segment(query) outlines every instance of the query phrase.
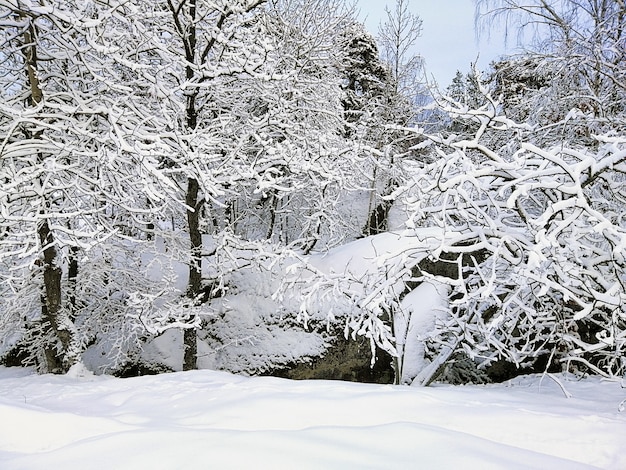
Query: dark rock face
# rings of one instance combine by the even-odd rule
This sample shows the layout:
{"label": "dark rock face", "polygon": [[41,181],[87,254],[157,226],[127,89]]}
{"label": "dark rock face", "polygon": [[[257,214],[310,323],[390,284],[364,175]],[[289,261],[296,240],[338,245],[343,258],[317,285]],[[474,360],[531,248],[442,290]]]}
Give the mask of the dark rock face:
{"label": "dark rock face", "polygon": [[150,365],[139,363],[128,363],[118,370],[113,373],[114,376],[122,378],[127,378],[148,375],[157,375],[163,373],[171,372],[173,371],[164,366]]}
{"label": "dark rock face", "polygon": [[272,371],[267,374],[272,376],[298,380],[315,379],[340,380],[355,382],[387,384],[394,382],[393,360],[389,354],[377,348],[376,352],[377,356],[375,364],[371,367],[371,351],[369,341],[365,338],[359,337],[355,340],[347,339],[340,336],[335,338],[332,345],[322,357],[315,358],[309,362],[294,364],[285,368]]}

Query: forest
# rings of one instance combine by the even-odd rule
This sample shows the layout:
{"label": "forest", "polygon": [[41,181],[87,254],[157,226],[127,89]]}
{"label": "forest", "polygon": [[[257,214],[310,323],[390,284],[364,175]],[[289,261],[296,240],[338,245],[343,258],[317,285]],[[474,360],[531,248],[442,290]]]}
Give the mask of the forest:
{"label": "forest", "polygon": [[[420,18],[401,0],[388,10],[377,36],[367,31],[352,6],[340,0],[0,0],[0,365],[34,367],[39,373],[65,373],[78,363],[99,374],[128,375],[203,368],[253,375],[336,378],[428,386],[437,379],[457,383],[495,380],[528,371],[578,371],[610,378],[626,374],[626,6],[624,0],[476,0],[476,26],[486,32],[493,24],[505,25],[510,36],[523,39],[523,51],[494,61],[488,70],[462,70],[445,90],[430,82],[419,55]],[[337,377],[320,365],[334,359],[345,369]]]}

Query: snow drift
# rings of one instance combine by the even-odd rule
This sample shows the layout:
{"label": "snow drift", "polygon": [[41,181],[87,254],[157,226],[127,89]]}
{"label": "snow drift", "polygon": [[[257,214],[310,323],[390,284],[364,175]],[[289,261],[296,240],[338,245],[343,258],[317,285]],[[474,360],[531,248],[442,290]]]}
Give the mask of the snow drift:
{"label": "snow drift", "polygon": [[[0,368],[0,468],[6,470],[29,469],[105,469],[288,468],[319,469],[372,468],[591,469],[626,469],[626,450],[623,439],[626,434],[626,418],[617,408],[625,393],[618,382],[604,382],[597,378],[554,377],[527,376],[500,385],[420,388],[324,381],[292,381],[275,378],[247,378],[214,371],[195,371],[122,379],[91,375],[80,370],[66,376],[36,375],[25,369]],[[559,381],[573,397],[567,398],[555,380]]]}

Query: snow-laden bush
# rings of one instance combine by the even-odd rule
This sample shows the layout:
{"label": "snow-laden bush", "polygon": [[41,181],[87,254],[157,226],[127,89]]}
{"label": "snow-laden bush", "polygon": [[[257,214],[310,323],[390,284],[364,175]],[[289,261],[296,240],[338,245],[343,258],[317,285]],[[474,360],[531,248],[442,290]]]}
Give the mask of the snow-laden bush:
{"label": "snow-laden bush", "polygon": [[[443,233],[440,248],[430,254],[435,259],[454,260],[459,266],[451,297],[452,317],[439,328],[441,338],[448,338],[471,357],[488,362],[501,356],[520,366],[544,354],[565,364],[580,364],[605,375],[619,375],[625,372],[624,350],[626,346],[626,234],[625,205],[626,135],[596,135],[593,147],[569,146],[565,142],[540,148],[524,140],[529,128],[517,125],[500,114],[498,103],[488,96],[487,105],[477,111],[450,104],[447,111],[456,118],[475,122],[480,126],[470,138],[430,136],[429,144],[440,157],[433,165],[415,168],[413,179],[404,189],[413,213],[409,225],[438,227]],[[502,141],[509,137],[503,148],[490,148],[490,142]]]}

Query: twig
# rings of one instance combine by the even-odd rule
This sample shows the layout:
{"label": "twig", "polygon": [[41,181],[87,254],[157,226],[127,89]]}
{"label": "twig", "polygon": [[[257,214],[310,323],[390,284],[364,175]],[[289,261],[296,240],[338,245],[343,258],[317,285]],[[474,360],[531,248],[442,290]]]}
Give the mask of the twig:
{"label": "twig", "polygon": [[[544,376],[546,376],[552,379],[560,388],[566,398],[571,398],[572,394],[569,392],[567,390],[564,386],[560,380],[559,380],[552,374],[545,372],[542,377],[542,381]],[[540,384],[541,386],[541,382],[540,380]]]}

